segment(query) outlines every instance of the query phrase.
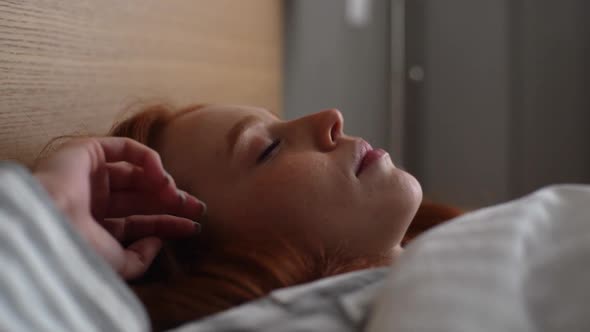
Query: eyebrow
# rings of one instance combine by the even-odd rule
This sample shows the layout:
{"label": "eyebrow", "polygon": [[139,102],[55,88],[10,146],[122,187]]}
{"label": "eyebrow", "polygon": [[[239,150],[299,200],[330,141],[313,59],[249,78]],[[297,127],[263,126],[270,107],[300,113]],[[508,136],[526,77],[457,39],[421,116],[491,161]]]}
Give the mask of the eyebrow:
{"label": "eyebrow", "polygon": [[231,128],[227,134],[228,151],[228,155],[232,155],[234,151],[236,145],[239,138],[246,129],[259,120],[257,116],[251,115],[245,117],[239,121]]}

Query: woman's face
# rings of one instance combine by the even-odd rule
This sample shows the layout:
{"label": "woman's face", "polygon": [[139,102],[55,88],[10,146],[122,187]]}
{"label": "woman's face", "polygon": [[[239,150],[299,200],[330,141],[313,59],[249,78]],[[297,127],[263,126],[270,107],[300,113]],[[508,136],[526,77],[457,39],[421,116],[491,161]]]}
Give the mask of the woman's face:
{"label": "woman's face", "polygon": [[209,232],[231,236],[263,236],[270,231],[295,241],[312,238],[327,250],[336,249],[359,255],[385,253],[399,244],[420,203],[422,195],[420,186],[413,176],[395,167],[387,153],[382,155],[377,150],[367,153],[371,149],[363,139],[343,135],[343,116],[336,110],[327,110],[291,121],[283,121],[264,109],[239,106],[208,106],[175,118],[164,130],[159,140],[158,148],[165,166],[181,187],[205,202],[208,206],[207,219],[203,226],[203,237]]}

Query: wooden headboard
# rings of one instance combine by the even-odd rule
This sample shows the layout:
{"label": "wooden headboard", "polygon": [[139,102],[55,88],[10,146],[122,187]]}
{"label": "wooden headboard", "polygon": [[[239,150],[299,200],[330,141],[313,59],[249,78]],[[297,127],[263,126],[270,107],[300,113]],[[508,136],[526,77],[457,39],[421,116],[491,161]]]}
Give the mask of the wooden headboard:
{"label": "wooden headboard", "polygon": [[159,101],[180,105],[214,102],[263,106],[281,113],[282,1],[276,0],[74,0],[5,0],[0,3],[0,159],[15,159],[29,165],[49,139],[60,135],[76,133],[104,133],[123,110],[132,104]]}

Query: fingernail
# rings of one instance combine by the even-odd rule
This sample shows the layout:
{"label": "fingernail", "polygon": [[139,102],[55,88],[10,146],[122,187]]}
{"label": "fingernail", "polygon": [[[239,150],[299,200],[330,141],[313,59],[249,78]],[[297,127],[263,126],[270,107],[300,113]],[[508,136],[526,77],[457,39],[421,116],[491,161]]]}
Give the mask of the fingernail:
{"label": "fingernail", "polygon": [[185,205],[187,200],[187,196],[186,193],[180,190],[177,190],[177,193],[179,197],[181,200],[181,204],[184,205]]}
{"label": "fingernail", "polygon": [[202,229],[201,224],[197,222],[193,222],[195,227],[195,232],[196,234],[200,234]]}
{"label": "fingernail", "polygon": [[207,212],[207,206],[203,201],[197,200],[200,204],[201,204],[202,208],[201,216],[205,216]]}

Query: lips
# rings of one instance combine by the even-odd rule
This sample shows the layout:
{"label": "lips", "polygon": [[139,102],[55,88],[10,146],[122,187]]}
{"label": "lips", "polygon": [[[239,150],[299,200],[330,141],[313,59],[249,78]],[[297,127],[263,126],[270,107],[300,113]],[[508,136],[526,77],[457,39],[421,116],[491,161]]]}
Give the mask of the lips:
{"label": "lips", "polygon": [[363,140],[360,140],[357,145],[355,156],[356,156],[354,166],[355,173],[357,177],[366,169],[372,164],[382,157],[384,155],[388,153],[382,149],[375,149],[367,142]]}
{"label": "lips", "polygon": [[386,154],[386,151],[385,151],[381,149],[375,149],[367,152],[362,160],[359,168],[358,173],[359,174],[370,165],[374,162],[381,158],[382,156]]}
{"label": "lips", "polygon": [[363,140],[360,140],[357,146],[356,152],[355,155],[355,164],[354,162],[355,168],[355,174],[358,176],[360,173],[367,165],[364,165],[364,159],[368,152],[373,150],[372,146],[367,142]]}

